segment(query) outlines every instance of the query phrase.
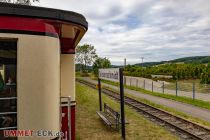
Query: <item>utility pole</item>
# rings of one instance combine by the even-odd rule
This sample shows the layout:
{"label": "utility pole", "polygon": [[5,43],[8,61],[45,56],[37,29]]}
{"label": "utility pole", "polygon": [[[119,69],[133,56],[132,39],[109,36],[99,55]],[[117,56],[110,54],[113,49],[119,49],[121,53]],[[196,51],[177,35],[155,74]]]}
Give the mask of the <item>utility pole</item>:
{"label": "utility pole", "polygon": [[140,57],[142,60],[142,69],[143,67],[143,61],[144,57]]}
{"label": "utility pole", "polygon": [[[124,58],[124,70],[125,70],[127,63],[126,65],[127,61],[126,63],[126,58]],[[124,81],[123,81],[126,86],[126,78],[127,77],[123,76],[124,78],[123,77]]]}
{"label": "utility pole", "polygon": [[142,60],[142,78],[143,76],[143,61],[144,57],[140,57]]}
{"label": "utility pole", "polygon": [[126,58],[124,58],[124,69],[126,66]]}

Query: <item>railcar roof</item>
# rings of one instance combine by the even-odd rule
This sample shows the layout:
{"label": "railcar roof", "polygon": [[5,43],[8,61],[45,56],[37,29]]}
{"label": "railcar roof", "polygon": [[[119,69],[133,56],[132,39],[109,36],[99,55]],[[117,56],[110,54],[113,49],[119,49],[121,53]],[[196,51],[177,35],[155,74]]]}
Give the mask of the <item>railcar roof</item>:
{"label": "railcar roof", "polygon": [[36,18],[49,19],[63,21],[78,24],[86,28],[86,29],[88,28],[88,24],[84,16],[80,14],[70,11],[61,10],[57,9],[48,8],[32,6],[22,5],[12,4],[8,3],[4,3],[0,2],[0,15],[14,16],[18,16]]}

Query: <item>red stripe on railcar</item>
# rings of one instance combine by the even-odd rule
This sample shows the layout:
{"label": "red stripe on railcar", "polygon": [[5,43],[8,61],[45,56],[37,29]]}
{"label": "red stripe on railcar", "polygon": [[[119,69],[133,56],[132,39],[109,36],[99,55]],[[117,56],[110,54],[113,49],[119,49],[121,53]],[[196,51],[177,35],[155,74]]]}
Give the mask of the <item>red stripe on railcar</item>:
{"label": "red stripe on railcar", "polygon": [[0,21],[1,19],[0,25],[0,29],[8,30],[23,31],[40,32],[44,32],[54,34],[58,36],[58,34],[53,25],[49,24],[47,21],[47,20],[42,19],[28,18],[18,17],[4,16],[0,16]]}

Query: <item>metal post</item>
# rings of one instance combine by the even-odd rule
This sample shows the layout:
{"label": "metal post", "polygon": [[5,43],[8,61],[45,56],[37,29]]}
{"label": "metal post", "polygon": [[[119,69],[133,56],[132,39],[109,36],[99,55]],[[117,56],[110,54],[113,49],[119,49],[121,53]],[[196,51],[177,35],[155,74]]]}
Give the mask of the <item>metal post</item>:
{"label": "metal post", "polygon": [[163,93],[164,95],[164,81],[162,87]]}
{"label": "metal post", "polygon": [[176,96],[178,96],[178,84],[176,80]]}
{"label": "metal post", "polygon": [[152,93],[153,91],[153,80],[152,82]]}
{"label": "metal post", "polygon": [[119,69],[120,75],[120,82],[119,80],[120,84],[120,97],[121,111],[121,118],[122,130],[121,128],[122,134],[122,138],[125,140],[125,120],[124,105],[124,94],[123,79],[123,69],[121,68]]}
{"label": "metal post", "polygon": [[145,79],[144,81],[144,86],[143,84],[145,90]]}
{"label": "metal post", "polygon": [[127,83],[126,84],[127,80],[126,82],[126,76],[124,76],[124,84],[126,87]]}
{"label": "metal post", "polygon": [[195,83],[193,83],[193,101],[195,98]]}
{"label": "metal post", "polygon": [[138,79],[136,79],[136,87],[138,87]]}
{"label": "metal post", "polygon": [[69,135],[69,140],[71,140],[71,98],[69,95],[68,100],[68,121]]}
{"label": "metal post", "polygon": [[[71,96],[66,96],[68,97],[60,97],[60,104],[62,104],[62,99],[67,99],[67,108],[68,122],[68,132],[66,130],[65,135],[67,139],[68,137],[68,140],[71,140]],[[61,108],[60,114],[61,112],[61,121],[62,119],[62,110]],[[68,133],[70,134],[68,136],[67,132]],[[62,107],[62,105],[60,106]]]}
{"label": "metal post", "polygon": [[102,110],[102,103],[101,90],[101,80],[102,79],[98,78],[98,86],[99,100],[99,108],[101,112]]}
{"label": "metal post", "polygon": [[131,77],[130,79],[130,87],[131,85]]}

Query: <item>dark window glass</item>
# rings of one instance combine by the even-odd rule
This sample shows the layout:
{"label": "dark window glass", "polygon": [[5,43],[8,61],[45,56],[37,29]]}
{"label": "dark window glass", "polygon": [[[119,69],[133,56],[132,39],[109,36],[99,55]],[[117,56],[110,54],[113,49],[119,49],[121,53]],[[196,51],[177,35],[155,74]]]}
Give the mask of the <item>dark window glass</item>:
{"label": "dark window glass", "polygon": [[17,99],[16,84],[17,78],[16,80],[17,68],[17,41],[15,40],[10,40],[0,39],[0,140],[13,140],[17,138],[4,138],[3,134],[4,130],[16,130],[17,128]]}

